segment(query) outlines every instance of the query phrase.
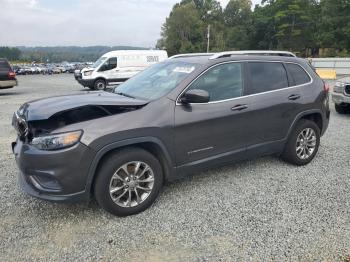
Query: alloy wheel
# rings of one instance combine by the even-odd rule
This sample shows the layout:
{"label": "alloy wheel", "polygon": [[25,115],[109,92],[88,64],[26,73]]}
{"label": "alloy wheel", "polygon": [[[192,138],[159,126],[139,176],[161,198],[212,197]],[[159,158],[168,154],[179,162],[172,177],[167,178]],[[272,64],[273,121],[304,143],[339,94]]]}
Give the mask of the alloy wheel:
{"label": "alloy wheel", "polygon": [[150,194],[153,188],[154,182],[154,175],[153,171],[150,166],[143,162],[139,161],[133,161],[125,164],[120,167],[113,175],[110,182],[109,189],[110,196],[114,203],[121,207],[133,207],[137,206],[146,200]]}
{"label": "alloy wheel", "polygon": [[311,128],[304,128],[298,136],[296,143],[296,151],[297,155],[300,159],[305,160],[311,157],[313,154],[316,148],[317,142],[316,132]]}

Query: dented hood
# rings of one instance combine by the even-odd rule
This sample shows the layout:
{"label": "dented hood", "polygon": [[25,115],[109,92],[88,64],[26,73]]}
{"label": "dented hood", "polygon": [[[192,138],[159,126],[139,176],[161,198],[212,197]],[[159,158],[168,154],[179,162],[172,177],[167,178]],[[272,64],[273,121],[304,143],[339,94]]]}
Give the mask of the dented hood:
{"label": "dented hood", "polygon": [[81,107],[89,105],[102,106],[141,106],[147,104],[148,102],[144,100],[140,100],[126,97],[112,93],[105,92],[101,91],[102,92],[87,92],[83,94],[70,95],[62,96],[58,96],[36,100],[25,103],[20,109],[19,112],[20,115],[24,115],[27,121],[44,120],[49,118],[57,113],[72,109]]}

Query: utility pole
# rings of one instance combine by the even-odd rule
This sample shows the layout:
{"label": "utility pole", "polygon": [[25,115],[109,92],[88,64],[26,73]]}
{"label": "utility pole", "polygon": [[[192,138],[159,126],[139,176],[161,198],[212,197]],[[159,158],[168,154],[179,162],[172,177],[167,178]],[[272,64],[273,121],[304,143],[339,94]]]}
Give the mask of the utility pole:
{"label": "utility pole", "polygon": [[210,45],[210,24],[208,24],[207,31],[207,53],[209,53]]}

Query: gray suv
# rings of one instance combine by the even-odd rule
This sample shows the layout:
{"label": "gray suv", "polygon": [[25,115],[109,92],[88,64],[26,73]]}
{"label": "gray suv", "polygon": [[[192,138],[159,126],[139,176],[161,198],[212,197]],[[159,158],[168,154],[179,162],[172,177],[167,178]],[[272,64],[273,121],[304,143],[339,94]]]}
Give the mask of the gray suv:
{"label": "gray suv", "polygon": [[101,92],[88,92],[84,94],[54,97],[24,103],[13,116],[13,125],[18,133],[17,141],[11,145],[20,171],[20,182],[24,191],[33,196],[51,201],[78,201],[87,200],[93,196],[104,209],[115,215],[124,216],[138,213],[149,207],[155,200],[165,182],[202,170],[237,161],[268,155],[276,155],[293,165],[306,165],[316,156],[320,143],[320,138],[325,132],[328,126],[330,114],[329,108],[328,87],[304,60],[292,57],[252,55],[233,55],[225,54],[210,56],[206,55],[178,56],[155,65],[135,76],[115,89],[113,93]]}

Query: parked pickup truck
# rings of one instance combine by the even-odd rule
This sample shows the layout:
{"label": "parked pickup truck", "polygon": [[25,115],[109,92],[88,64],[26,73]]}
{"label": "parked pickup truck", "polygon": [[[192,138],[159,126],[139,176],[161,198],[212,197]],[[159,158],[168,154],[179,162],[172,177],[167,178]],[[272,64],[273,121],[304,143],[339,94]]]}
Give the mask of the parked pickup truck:
{"label": "parked pickup truck", "polygon": [[332,94],[332,99],[335,104],[335,108],[338,113],[343,114],[350,113],[350,77],[346,77],[348,78],[344,78],[337,81]]}
{"label": "parked pickup truck", "polygon": [[0,89],[11,88],[17,85],[17,81],[15,72],[12,69],[10,65],[6,59],[4,59],[0,58]]}

